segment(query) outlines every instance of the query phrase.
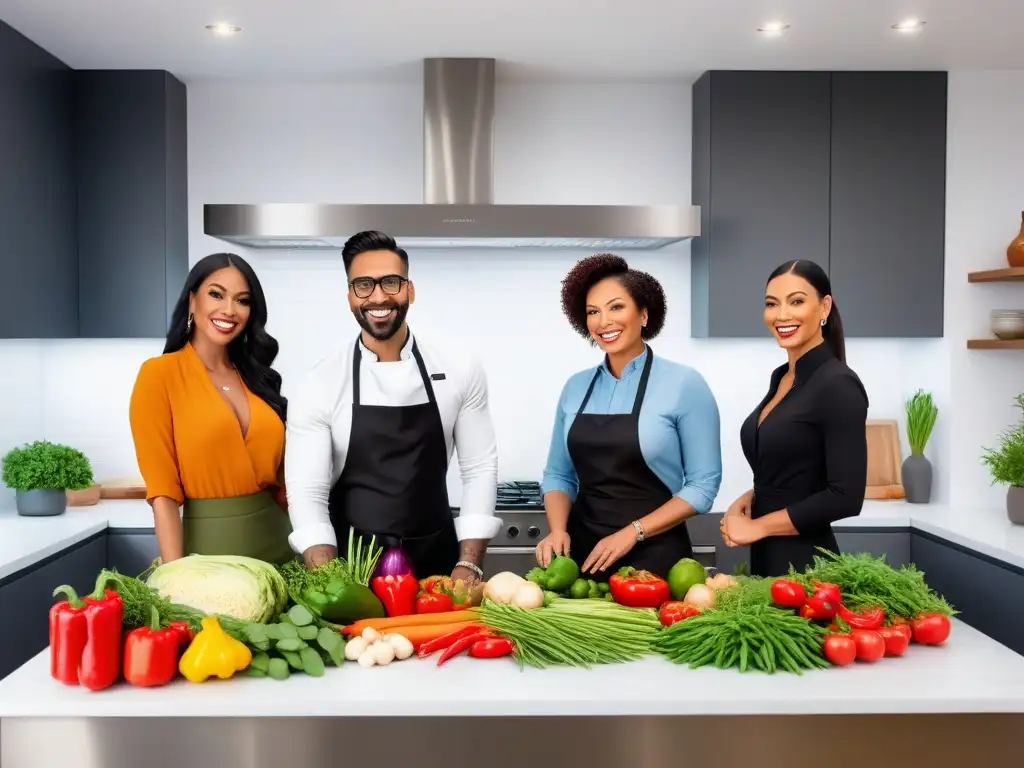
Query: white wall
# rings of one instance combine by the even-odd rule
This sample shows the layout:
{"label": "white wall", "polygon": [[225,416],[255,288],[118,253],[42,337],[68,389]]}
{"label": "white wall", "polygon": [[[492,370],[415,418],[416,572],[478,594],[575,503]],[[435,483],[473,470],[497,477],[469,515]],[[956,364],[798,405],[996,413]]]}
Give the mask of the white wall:
{"label": "white wall", "polygon": [[[189,86],[189,171],[191,260],[228,246],[202,234],[202,204],[209,202],[324,201],[339,202],[419,202],[421,198],[421,97],[418,83],[309,85],[215,83]],[[688,203],[690,198],[690,104],[688,84],[567,85],[501,84],[496,142],[496,199],[505,203]],[[917,387],[933,390],[940,404],[940,422],[929,453],[937,463],[936,501],[948,498],[947,472],[953,468],[958,496],[967,500],[988,487],[983,476],[962,469],[973,449],[968,444],[946,456],[960,420],[971,422],[973,446],[985,441],[1005,420],[1005,407],[992,405],[991,419],[952,409],[949,343],[960,353],[963,313],[969,308],[983,325],[981,305],[968,308],[963,253],[981,254],[977,241],[984,237],[993,263],[1015,230],[1014,210],[1020,210],[1020,150],[1016,145],[1024,83],[1020,76],[976,75],[968,88],[956,77],[951,88],[948,298],[956,307],[947,317],[949,340],[850,340],[847,354],[871,395],[871,418],[902,418],[902,401]],[[413,252],[411,269],[419,298],[409,317],[414,328],[470,345],[482,355],[489,377],[492,407],[500,444],[502,479],[540,479],[557,394],[569,373],[597,362],[597,353],[570,331],[558,308],[559,279],[583,253]],[[138,364],[161,350],[162,340],[0,343],[0,450],[38,436],[71,442],[89,453],[100,477],[137,474],[126,419],[127,400]],[[703,341],[689,338],[689,254],[686,247],[624,256],[662,281],[669,298],[668,327],[653,345],[660,354],[696,366],[707,378],[721,407],[724,472],[720,508],[750,485],[750,474],[738,446],[738,426],[763,395],[770,370],[783,359],[771,340]],[[260,275],[271,307],[269,329],[282,343],[278,364],[288,394],[304,371],[330,346],[349,342],[358,331],[344,300],[344,272],[337,254],[245,253]],[[973,376],[968,361],[999,375],[1022,369],[1012,354],[962,358],[960,376]],[[1016,99],[1018,119],[1002,115]],[[976,397],[988,397],[992,390],[979,387]],[[957,178],[968,178],[958,195]]]}

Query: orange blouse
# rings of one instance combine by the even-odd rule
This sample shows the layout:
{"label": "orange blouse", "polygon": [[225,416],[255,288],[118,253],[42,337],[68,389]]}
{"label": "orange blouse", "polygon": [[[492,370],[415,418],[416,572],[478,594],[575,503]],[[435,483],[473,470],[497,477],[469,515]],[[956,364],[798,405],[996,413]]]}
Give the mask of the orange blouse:
{"label": "orange blouse", "polygon": [[223,498],[253,494],[277,484],[284,451],[285,427],[278,415],[268,404],[245,387],[250,411],[250,423],[245,436],[233,410],[216,389],[198,355],[189,343],[181,350],[149,359],[141,366],[130,401],[129,417],[139,468],[147,488],[147,501],[163,495],[182,504],[185,498],[196,499]]}

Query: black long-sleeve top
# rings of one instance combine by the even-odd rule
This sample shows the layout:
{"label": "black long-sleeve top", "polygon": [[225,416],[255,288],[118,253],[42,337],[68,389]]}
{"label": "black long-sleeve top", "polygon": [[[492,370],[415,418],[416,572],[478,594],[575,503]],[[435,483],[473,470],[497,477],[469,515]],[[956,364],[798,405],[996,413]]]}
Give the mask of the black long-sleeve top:
{"label": "black long-sleeve top", "polygon": [[804,354],[797,362],[793,387],[758,426],[758,419],[765,405],[771,401],[788,366],[782,365],[773,372],[769,391],[743,424],[741,430],[742,449],[754,473],[754,497],[752,514],[754,518],[787,508],[792,523],[800,535],[815,538],[825,534],[831,539],[831,522],[858,515],[863,505],[867,475],[866,425],[868,398],[860,378],[823,343]]}

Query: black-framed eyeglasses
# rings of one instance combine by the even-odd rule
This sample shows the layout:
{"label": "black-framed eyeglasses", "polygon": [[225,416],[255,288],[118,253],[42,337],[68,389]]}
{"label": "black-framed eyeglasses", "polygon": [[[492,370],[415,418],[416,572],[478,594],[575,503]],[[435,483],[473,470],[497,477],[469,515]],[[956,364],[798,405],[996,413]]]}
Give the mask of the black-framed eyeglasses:
{"label": "black-framed eyeglasses", "polygon": [[348,282],[357,298],[368,298],[374,291],[378,284],[384,293],[390,295],[394,295],[400,292],[405,283],[408,282],[408,278],[398,275],[386,275],[379,278],[367,277],[359,277]]}

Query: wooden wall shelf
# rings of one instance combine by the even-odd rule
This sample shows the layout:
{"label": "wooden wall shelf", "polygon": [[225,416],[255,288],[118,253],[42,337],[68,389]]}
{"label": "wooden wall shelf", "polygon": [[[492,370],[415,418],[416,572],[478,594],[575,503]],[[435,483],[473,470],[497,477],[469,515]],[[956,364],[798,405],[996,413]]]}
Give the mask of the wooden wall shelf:
{"label": "wooden wall shelf", "polygon": [[985,350],[1024,350],[1024,339],[1013,339],[1009,340],[997,339],[972,339],[967,342],[968,349]]}
{"label": "wooden wall shelf", "polygon": [[1024,281],[1024,268],[1004,268],[974,272],[968,273],[968,281],[972,283],[995,282],[1015,282]]}

